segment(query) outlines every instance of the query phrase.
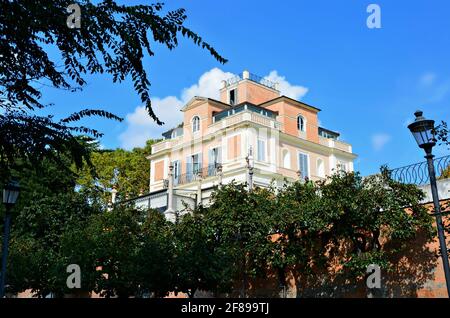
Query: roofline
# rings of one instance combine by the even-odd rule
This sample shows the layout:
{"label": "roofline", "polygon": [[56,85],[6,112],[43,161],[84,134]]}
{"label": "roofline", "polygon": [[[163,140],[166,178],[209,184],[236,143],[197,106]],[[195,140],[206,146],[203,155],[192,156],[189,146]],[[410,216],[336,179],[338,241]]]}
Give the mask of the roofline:
{"label": "roofline", "polygon": [[[241,102],[241,103],[234,105],[233,105],[229,108],[232,109],[236,108],[241,106],[248,105],[264,110],[269,111],[277,115],[280,113],[277,111],[270,110],[260,106],[261,105],[257,105],[250,102]],[[214,114],[216,115],[229,110],[230,109],[224,109],[224,110],[221,111]]]}
{"label": "roofline", "polygon": [[324,131],[329,132],[333,134],[335,134],[339,136],[340,136],[340,133],[337,132],[326,128],[322,127],[319,126],[318,128]]}
{"label": "roofline", "polygon": [[266,105],[272,104],[282,100],[287,101],[292,103],[297,104],[300,106],[305,107],[316,112],[318,112],[322,110],[314,106],[296,100],[291,98],[284,95],[283,95],[273,99],[260,104],[259,105],[260,107],[264,107]]}
{"label": "roofline", "polygon": [[215,99],[206,97],[199,96],[195,96],[193,97],[179,110],[183,111],[187,110],[190,105],[196,100],[207,102],[211,102],[223,106],[227,107],[231,107],[231,105],[227,104]]}

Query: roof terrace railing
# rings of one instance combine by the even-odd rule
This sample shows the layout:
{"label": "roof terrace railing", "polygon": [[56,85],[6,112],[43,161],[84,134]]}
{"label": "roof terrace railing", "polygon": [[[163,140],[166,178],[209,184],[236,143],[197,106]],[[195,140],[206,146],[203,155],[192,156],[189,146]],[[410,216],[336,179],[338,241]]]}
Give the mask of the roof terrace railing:
{"label": "roof terrace railing", "polygon": [[275,90],[277,90],[277,83],[269,80],[268,79],[249,72],[244,72],[243,76],[239,75],[236,75],[232,77],[225,81],[227,83],[224,85],[229,86],[235,84],[244,79],[247,79],[265,86]]}
{"label": "roof terrace railing", "polygon": [[[427,161],[422,162],[406,166],[390,170],[391,178],[396,181],[408,184],[424,185],[429,183],[429,177]],[[436,173],[438,179],[440,178],[444,178],[444,172],[449,171],[450,167],[450,155],[434,159],[434,165]]]}
{"label": "roof terrace railing", "polygon": [[252,73],[248,74],[250,75],[249,79],[253,81],[261,84],[275,90],[277,89],[277,83],[271,81],[267,79]]}

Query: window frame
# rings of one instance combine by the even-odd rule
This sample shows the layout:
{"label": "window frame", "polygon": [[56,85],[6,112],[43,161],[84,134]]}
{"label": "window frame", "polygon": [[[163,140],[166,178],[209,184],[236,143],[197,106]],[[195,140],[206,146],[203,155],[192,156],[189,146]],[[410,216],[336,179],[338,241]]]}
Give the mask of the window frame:
{"label": "window frame", "polygon": [[[298,114],[297,117],[297,130],[301,132],[306,132],[306,121],[305,117],[301,114]],[[302,121],[301,126],[300,123],[300,118]]]}
{"label": "window frame", "polygon": [[[192,130],[193,133],[196,133],[200,131],[201,124],[200,119],[201,118],[197,115],[194,115],[191,120]],[[198,119],[198,124],[196,124],[196,122]]]}
{"label": "window frame", "polygon": [[[261,162],[267,162],[267,140],[260,138],[258,138],[257,141],[257,160]],[[264,146],[263,152],[261,153],[263,157],[264,158],[260,158],[260,144],[261,142]]]}
{"label": "window frame", "polygon": [[307,153],[300,151],[298,151],[297,154],[297,159],[298,171],[301,171],[300,156],[302,155],[306,156],[307,160],[306,159],[307,165],[307,170],[306,168],[307,175],[301,175],[302,179],[306,179],[304,178],[307,177],[310,179],[311,175],[311,170],[310,172],[311,167],[310,162],[310,155]]}

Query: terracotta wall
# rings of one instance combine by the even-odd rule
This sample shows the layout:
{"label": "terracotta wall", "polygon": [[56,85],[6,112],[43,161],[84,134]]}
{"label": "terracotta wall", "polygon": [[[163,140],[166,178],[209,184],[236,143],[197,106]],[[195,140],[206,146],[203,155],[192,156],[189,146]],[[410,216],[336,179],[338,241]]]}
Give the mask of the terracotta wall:
{"label": "terracotta wall", "polygon": [[241,144],[241,135],[238,135],[228,138],[227,143],[227,148],[228,146],[227,153],[228,153],[227,158],[228,160],[232,160],[240,156]]}
{"label": "terracotta wall", "polygon": [[253,104],[257,105],[262,103],[273,99],[280,96],[279,92],[249,80],[243,80],[236,84],[225,88],[220,91],[220,98],[223,103],[229,103],[229,91],[237,88],[237,103],[249,102]]}
{"label": "terracotta wall", "polygon": [[318,129],[318,119],[317,112],[306,108],[301,107],[285,101],[281,101],[264,107],[273,111],[279,111],[278,119],[283,125],[283,132],[297,137],[299,136],[299,131],[297,128],[297,118],[300,114],[306,121],[306,139],[315,143],[319,143]]}
{"label": "terracotta wall", "polygon": [[164,160],[160,160],[162,161],[155,162],[154,166],[155,168],[154,175],[154,179],[155,181],[159,181],[163,179],[164,173]]}

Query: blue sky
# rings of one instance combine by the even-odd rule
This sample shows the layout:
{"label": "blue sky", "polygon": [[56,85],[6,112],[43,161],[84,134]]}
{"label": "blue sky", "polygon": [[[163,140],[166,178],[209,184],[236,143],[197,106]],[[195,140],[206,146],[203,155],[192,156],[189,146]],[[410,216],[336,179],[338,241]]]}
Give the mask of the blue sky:
{"label": "blue sky", "polygon": [[[151,93],[155,100],[156,111],[167,123],[166,127],[158,127],[139,110],[140,102],[130,81],[114,85],[107,75],[88,77],[88,84],[83,92],[72,94],[44,87],[44,101],[56,103],[51,111],[60,116],[88,107],[107,109],[127,119],[122,123],[90,119],[83,123],[106,133],[101,142],[106,148],[131,147],[148,137],[159,137],[161,131],[171,127],[181,117],[177,109],[185,100],[194,94],[214,94],[211,85],[229,73],[239,73],[246,69],[253,73],[283,81],[286,90],[303,101],[322,109],[319,119],[323,127],[341,132],[343,140],[352,144],[354,152],[359,155],[354,167],[364,175],[375,173],[382,164],[397,167],[424,160],[406,127],[416,109],[423,109],[425,116],[438,120],[450,120],[450,4],[449,0],[385,1],[337,1],[321,0],[299,1],[231,0],[226,1],[192,0],[188,1],[166,1],[166,9],[187,8],[187,25],[209,42],[230,61],[222,66],[204,51],[184,39],[176,50],[170,51],[160,46],[155,46],[155,57],[145,59],[145,66],[152,82]],[[366,27],[367,7],[371,2],[381,6],[381,29],[370,29]],[[435,149],[436,156],[450,152],[446,148]],[[126,1],[126,3],[145,3],[145,1]]]}

